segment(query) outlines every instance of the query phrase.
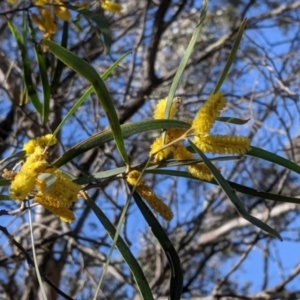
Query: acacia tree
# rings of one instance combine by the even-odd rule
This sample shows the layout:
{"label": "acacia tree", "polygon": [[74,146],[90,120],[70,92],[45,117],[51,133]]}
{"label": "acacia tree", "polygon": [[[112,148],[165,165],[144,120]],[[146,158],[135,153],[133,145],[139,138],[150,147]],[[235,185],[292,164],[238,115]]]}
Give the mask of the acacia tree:
{"label": "acacia tree", "polygon": [[[122,12],[116,13],[120,6],[105,1],[91,6],[85,3],[78,6],[64,1],[1,2],[1,33],[2,38],[0,70],[2,92],[0,137],[2,161],[1,170],[9,170],[0,181],[2,188],[1,228],[2,235],[1,258],[1,294],[8,299],[43,299],[43,292],[48,299],[65,298],[88,299],[96,295],[97,284],[101,282],[100,299],[157,299],[172,298],[201,299],[262,298],[270,297],[296,298],[299,291],[293,284],[300,272],[299,261],[293,261],[293,268],[284,271],[285,264],[290,263],[290,256],[282,260],[275,255],[280,246],[268,228],[258,228],[243,218],[252,215],[280,233],[284,243],[298,242],[299,236],[297,227],[299,183],[298,178],[298,152],[297,131],[299,124],[299,109],[297,104],[299,31],[294,25],[298,23],[300,2],[288,1],[283,4],[278,1],[211,1],[204,21],[200,17],[201,4],[196,1],[131,1],[122,4]],[[248,19],[242,39],[221,90],[227,99],[226,109],[210,134],[247,136],[252,143],[243,156],[208,156],[220,170],[210,182],[195,178],[185,169],[206,158],[197,156],[203,154],[186,142],[180,144],[192,157],[178,158],[173,146],[167,156],[147,163],[151,144],[166,129],[165,138],[172,143],[170,128],[188,129],[198,110],[214,91],[236,41],[242,36],[238,32],[245,24],[244,17]],[[73,108],[74,113],[56,134],[58,142],[48,150],[48,157],[39,178],[46,183],[50,191],[60,181],[48,170],[58,167],[72,175],[75,182],[88,192],[89,199],[76,201],[72,207],[76,220],[68,224],[31,199],[36,195],[30,194],[21,202],[11,201],[12,170],[19,172],[28,161],[29,154],[21,151],[27,141],[56,131],[60,123]],[[170,95],[171,85],[193,34],[198,29],[202,29],[182,74],[175,95],[181,98],[175,120],[153,121],[153,111],[160,99]],[[147,198],[141,189],[148,185],[174,213],[171,223],[150,211],[138,195]],[[255,249],[259,249],[261,257],[258,274],[247,280],[242,277],[243,267]],[[136,192],[133,200],[125,180],[131,168],[145,173],[140,181],[131,182]],[[246,208],[243,217],[236,211],[242,205]],[[42,289],[37,274],[38,268],[44,281]],[[274,256],[278,267],[275,272],[271,262]],[[83,100],[75,110],[77,100]],[[29,223],[28,206],[32,216]],[[119,251],[110,252],[115,245]],[[173,97],[168,98],[170,109]],[[112,242],[117,231],[119,238]],[[236,193],[242,202],[236,202]],[[120,136],[120,123],[124,132]],[[19,161],[26,161],[20,168]],[[146,123],[135,123],[147,119]]]}

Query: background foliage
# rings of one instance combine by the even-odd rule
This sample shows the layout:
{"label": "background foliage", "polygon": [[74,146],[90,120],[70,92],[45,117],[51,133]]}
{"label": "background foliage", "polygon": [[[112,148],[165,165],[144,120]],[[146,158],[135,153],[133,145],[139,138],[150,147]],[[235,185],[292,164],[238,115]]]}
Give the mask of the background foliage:
{"label": "background foliage", "polygon": [[[174,211],[174,219],[169,223],[158,218],[179,256],[183,273],[182,299],[233,299],[237,298],[260,299],[270,298],[293,299],[299,297],[299,284],[300,261],[296,254],[299,247],[299,204],[265,200],[264,192],[295,198],[299,196],[299,175],[278,165],[246,155],[243,159],[218,163],[225,178],[238,184],[252,188],[251,193],[237,193],[250,213],[276,229],[284,239],[281,243],[241,218],[218,186],[190,179],[163,175],[153,172],[146,175],[147,182]],[[243,19],[247,17],[247,25],[238,52],[222,89],[228,100],[228,105],[224,115],[250,120],[245,125],[235,126],[220,121],[214,128],[218,133],[242,134],[251,137],[251,144],[299,163],[299,125],[300,115],[298,99],[299,73],[299,25],[300,1],[227,1],[210,1],[205,23],[176,93],[183,100],[179,112],[179,119],[183,120],[194,116],[200,105],[213,90],[226,62]],[[158,99],[167,96],[179,64],[199,20],[200,1],[143,1],[132,0],[122,3],[123,11],[119,14],[112,14],[95,5],[92,9],[94,16],[73,12],[69,25],[58,20],[59,29],[53,39],[87,62],[101,75],[124,54],[131,52],[105,80],[121,125],[152,118],[152,111]],[[63,118],[92,84],[69,68],[63,66],[51,52],[34,52],[43,34],[34,28],[34,34],[24,27],[27,11],[34,11],[35,7],[21,3],[14,6],[2,0],[0,24],[1,35],[0,62],[1,101],[0,152],[2,159],[20,151],[25,141],[55,130]],[[32,209],[36,252],[40,269],[57,287],[71,298],[88,299],[93,298],[112,244],[111,238],[85,202],[81,200],[73,206],[77,221],[70,225],[64,223],[38,205]],[[40,290],[35,271],[29,260],[32,254],[28,216],[14,201],[1,201],[0,292],[3,299],[40,299]],[[126,218],[120,234],[141,266],[155,299],[164,299],[170,295],[170,266],[164,253],[137,207],[139,199],[130,202]],[[51,155],[53,161],[79,142],[108,128],[107,118],[96,94],[91,93],[57,135],[60,142]],[[98,296],[102,299],[139,299],[140,293],[127,265],[118,251],[114,250]],[[62,167],[77,178],[124,166],[114,142],[109,142],[83,153]],[[103,180],[94,184],[90,190],[91,197],[116,227],[127,199],[128,189],[123,180]],[[132,164],[142,163],[147,158],[150,144],[159,132],[150,131],[125,138],[125,148]],[[38,99],[46,99],[39,55],[45,63],[44,68],[54,78],[49,95],[49,117],[46,109],[39,114],[28,98],[25,87],[30,78]],[[23,43],[23,56],[8,24],[9,20]],[[56,291],[45,284],[48,299],[62,298]],[[24,54],[28,57],[32,75],[24,74]],[[7,237],[5,229],[15,238],[13,242]],[[107,51],[111,33],[111,49]],[[7,186],[0,192],[7,195]],[[92,20],[95,16],[102,24]],[[55,77],[55,70],[62,73]]]}

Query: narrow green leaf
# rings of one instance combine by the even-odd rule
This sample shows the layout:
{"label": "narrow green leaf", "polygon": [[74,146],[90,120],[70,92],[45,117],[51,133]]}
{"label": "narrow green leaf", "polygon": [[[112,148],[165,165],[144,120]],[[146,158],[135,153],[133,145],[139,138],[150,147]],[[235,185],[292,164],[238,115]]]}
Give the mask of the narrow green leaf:
{"label": "narrow green leaf", "polygon": [[[119,235],[116,241],[116,246],[120,252],[125,261],[129,267],[134,277],[140,292],[140,293],[144,300],[153,300],[153,298],[151,290],[141,267],[124,241]],[[107,232],[113,241],[115,239],[116,231],[115,227],[113,225],[103,212],[87,194],[86,199],[87,203],[91,208]]]}
{"label": "narrow green leaf", "polygon": [[194,143],[189,140],[188,141],[189,143],[200,156],[211,172],[217,182],[226,194],[242,217],[263,230],[276,237],[282,240],[282,239],[279,233],[275,230],[260,220],[254,217],[249,215],[244,205],[237,196],[235,192],[232,188],[217,169],[204,154]]}
{"label": "narrow green leaf", "polygon": [[43,90],[43,100],[44,98],[43,105],[43,124],[47,124],[49,115],[50,107],[50,87],[48,79],[47,70],[45,62],[43,53],[40,47],[41,46],[36,45],[35,47],[35,51],[39,67],[40,74]]}
{"label": "narrow green leaf", "polygon": [[38,262],[35,248],[33,230],[33,226],[32,221],[31,210],[29,207],[28,212],[28,216],[30,232],[31,242],[32,251],[34,263],[35,271],[38,281],[41,292],[42,299],[44,300],[48,300],[47,296],[46,295],[45,286],[43,283],[43,282],[39,269],[39,262]]}
{"label": "narrow green leaf", "polygon": [[[186,129],[190,129],[190,124],[181,121],[175,120],[147,120],[143,121],[121,125],[121,133],[124,138],[138,133],[154,130],[174,128]],[[113,135],[111,129],[98,133],[83,141],[73,147],[66,152],[59,158],[54,162],[55,167],[59,167],[63,165],[79,155],[91,149],[102,145],[108,142],[113,140]]]}
{"label": "narrow green leaf", "polygon": [[24,158],[26,154],[26,151],[21,151],[16,153],[12,155],[11,155],[0,161],[0,174],[5,168],[8,169],[12,169],[15,165],[16,164]]}
{"label": "narrow green leaf", "polygon": [[[80,98],[68,112],[59,125],[58,125],[53,134],[55,136],[66,122],[76,111],[88,97],[93,91],[94,93],[94,88],[92,85]],[[102,80],[105,80],[111,73],[119,64],[130,52],[127,52],[118,59],[109,69],[105,71],[105,73],[101,76]]]}
{"label": "narrow green leaf", "polygon": [[245,28],[246,24],[246,20],[245,18],[242,22],[240,27],[235,41],[231,52],[225,66],[221,75],[217,83],[213,93],[214,94],[218,92],[227,76],[228,73],[231,66],[233,62],[240,44]]}
{"label": "narrow green leaf", "polygon": [[64,5],[68,8],[75,11],[81,15],[87,20],[90,20],[95,23],[98,27],[103,37],[104,47],[105,53],[108,53],[110,49],[112,41],[111,33],[108,24],[103,17],[101,17],[98,13],[84,9],[69,5]]}
{"label": "narrow green leaf", "polygon": [[10,185],[10,180],[4,179],[0,179],[0,186],[5,186]]}
{"label": "narrow green leaf", "polygon": [[115,176],[122,173],[126,172],[127,168],[126,166],[122,167],[121,167],[110,170],[99,172],[91,175],[78,178],[75,180],[73,181],[76,183],[80,185],[82,185],[90,183],[95,182],[111,177]]}
{"label": "narrow green leaf", "polygon": [[0,201],[6,201],[7,200],[12,201],[12,200],[9,195],[1,195],[0,193]]}
{"label": "narrow green leaf", "polygon": [[[57,60],[56,66],[55,69],[51,82],[51,94],[54,94],[59,86],[61,76],[64,68],[64,64],[61,60]],[[62,33],[61,46],[65,48],[67,48],[69,33],[68,35],[69,27],[69,22],[64,22]]]}
{"label": "narrow green leaf", "polygon": [[236,118],[232,117],[227,117],[223,116],[225,117],[219,117],[218,116],[217,121],[229,123],[233,124],[242,125],[246,124],[250,119],[243,120],[243,119]]}
{"label": "narrow green leaf", "polygon": [[[43,122],[44,126],[47,123],[49,115],[50,103],[50,87],[48,79],[47,69],[45,61],[43,52],[39,44],[35,43],[34,48],[34,50],[38,64],[39,68],[39,72],[42,84],[43,92],[43,111],[42,109]],[[27,14],[27,19],[31,35],[32,41],[36,41],[35,29],[33,28],[31,18]]]}
{"label": "narrow green leaf", "polygon": [[132,51],[129,51],[124,54],[109,67],[104,73],[101,77],[102,80],[108,79],[107,78],[119,65],[128,55],[132,53]]}
{"label": "narrow green leaf", "polygon": [[[83,185],[94,182],[100,182],[104,179],[105,179],[116,176],[117,175],[125,173],[127,169],[127,167],[123,166],[125,167],[121,167],[110,170],[98,172],[91,175],[86,176],[75,179],[74,182],[78,184]],[[169,167],[187,166],[187,165],[200,163],[204,161],[198,159],[194,159],[192,160],[179,160],[181,161],[173,160],[169,160],[157,163],[150,163],[147,167],[146,171],[160,168]],[[212,161],[221,161],[238,159],[241,157],[239,156],[226,156],[222,157],[217,157],[212,159]],[[130,166],[134,169],[140,170],[144,170],[145,164],[143,163],[144,164],[136,165],[135,165]]]}
{"label": "narrow green leaf", "polygon": [[54,55],[55,55],[67,65],[89,81],[90,81],[93,86],[101,104],[107,116],[110,126],[112,130],[117,147],[122,158],[125,163],[129,165],[129,160],[126,151],[118,118],[115,108],[109,93],[103,81],[97,73],[96,70],[85,61],[66,49],[55,43],[49,40],[45,40],[44,43]]}
{"label": "narrow green leaf", "polygon": [[42,107],[32,80],[32,72],[30,64],[30,60],[27,54],[27,50],[25,45],[18,31],[14,25],[9,21],[7,21],[7,23],[18,45],[19,51],[20,51],[22,60],[24,76],[24,81],[26,85],[27,92],[29,97],[38,113],[42,115]]}
{"label": "narrow green leaf", "polygon": [[183,282],[183,274],[181,269],[181,265],[179,257],[174,247],[158,221],[149,208],[144,202],[141,198],[138,193],[134,192],[133,197],[137,205],[144,217],[148,224],[151,228],[154,235],[157,239],[165,253],[170,265],[171,271],[169,298],[171,300],[180,300],[181,298]]}
{"label": "narrow green leaf", "polygon": [[200,18],[199,23],[196,28],[191,39],[182,59],[179,65],[176,73],[173,80],[168,96],[164,117],[165,119],[169,119],[169,116],[172,103],[174,97],[179,84],[181,78],[187,63],[191,55],[198,38],[202,30],[202,29],[206,16],[207,13],[208,1],[206,0],[203,1],[203,6],[200,13]]}
{"label": "narrow green leaf", "polygon": [[[276,201],[284,203],[291,203],[300,204],[300,198],[298,198],[290,197],[279,194],[275,194],[256,190],[247,186],[241,185],[231,181],[227,181],[230,186],[235,190],[241,193],[269,200]],[[155,169],[149,168],[144,172],[146,173],[162,175],[170,176],[174,176],[191,179],[205,182],[216,185],[220,185],[214,180],[210,181],[202,180],[196,178],[189,173],[184,171],[171,170],[167,169]]]}
{"label": "narrow green leaf", "polygon": [[252,146],[250,151],[246,153],[246,155],[256,157],[267,161],[272,162],[278,165],[282,166],[299,174],[300,174],[300,166],[293,162],[274,153],[272,153],[266,150]]}

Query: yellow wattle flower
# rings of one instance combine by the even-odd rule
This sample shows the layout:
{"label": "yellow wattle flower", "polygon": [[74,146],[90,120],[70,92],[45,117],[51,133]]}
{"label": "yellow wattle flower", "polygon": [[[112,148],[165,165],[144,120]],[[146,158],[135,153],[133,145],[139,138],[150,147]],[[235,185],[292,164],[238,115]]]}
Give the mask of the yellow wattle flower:
{"label": "yellow wattle flower", "polygon": [[[160,119],[164,119],[164,117],[167,101],[167,97],[162,99],[157,103],[157,104],[155,109],[153,113],[153,118],[157,120]],[[178,108],[178,102],[174,100],[178,98],[174,98],[173,102],[171,106],[169,117],[169,119],[173,119],[174,116]]]}
{"label": "yellow wattle flower", "polygon": [[41,203],[36,200],[36,202],[40,203],[41,204],[48,210],[60,218],[62,221],[70,223],[74,221],[75,217],[72,211],[67,208],[62,206],[58,207],[46,205],[45,203]]}
{"label": "yellow wattle flower", "polygon": [[204,104],[199,110],[191,126],[194,130],[195,135],[206,133],[210,133],[209,132],[217,118],[225,107],[226,105],[226,100],[221,92],[217,92],[216,94],[211,94],[208,98],[206,102]]}
{"label": "yellow wattle flower", "polygon": [[57,29],[56,25],[55,25],[53,17],[51,13],[46,9],[41,9],[41,12],[42,18],[41,18],[35,14],[32,14],[31,17],[32,20],[44,34],[44,38],[46,39],[50,39],[52,36],[52,35],[56,33]]}
{"label": "yellow wattle flower", "polygon": [[47,169],[47,173],[49,173],[56,177],[56,180],[50,189],[46,189],[46,184],[40,179],[38,179],[37,186],[38,192],[33,199],[40,204],[66,222],[72,222],[75,218],[73,213],[69,209],[73,202],[77,201],[77,196],[79,191],[81,187],[71,181],[69,177],[58,169],[57,168]]}
{"label": "yellow wattle flower", "polygon": [[31,191],[33,188],[35,184],[36,177],[34,173],[29,172],[19,171],[14,178],[11,183],[10,190],[10,197],[13,199],[20,200],[24,200]]}
{"label": "yellow wattle flower", "polygon": [[69,21],[71,17],[71,15],[67,8],[63,6],[54,6],[53,9],[55,14],[57,18],[62,20],[65,21]]}
{"label": "yellow wattle flower", "polygon": [[[47,169],[47,173],[51,174],[56,177],[56,181],[52,185],[50,189],[45,190],[44,185],[40,183],[37,187],[39,191],[37,195],[39,196],[44,196],[47,202],[53,199],[53,203],[59,202],[61,206],[70,207],[73,202],[77,201],[77,195],[81,188],[80,186],[72,182],[72,180],[64,173],[60,170],[56,168],[50,168],[52,169]],[[45,204],[51,205],[51,203],[47,203]],[[39,181],[43,181],[40,178]]]}
{"label": "yellow wattle flower", "polygon": [[167,158],[171,151],[170,147],[164,148],[163,150],[159,150],[161,149],[163,145],[162,136],[158,136],[151,145],[149,155],[154,155],[154,161],[157,162],[161,161]]}
{"label": "yellow wattle flower", "polygon": [[56,33],[57,29],[56,25],[55,25],[53,16],[50,12],[50,11],[46,9],[42,9],[41,12],[41,14],[43,18],[46,30],[48,33],[52,34]]}
{"label": "yellow wattle flower", "polygon": [[204,163],[200,164],[196,164],[187,166],[189,173],[195,177],[201,180],[211,181],[214,178],[211,172],[208,168]]}
{"label": "yellow wattle flower", "polygon": [[243,154],[250,150],[250,141],[247,137],[241,136],[234,136],[226,135],[228,136],[219,135],[211,136],[209,135],[203,136],[200,135],[195,137],[193,141],[195,144],[201,151],[206,152],[221,154]]}
{"label": "yellow wattle flower", "polygon": [[120,4],[116,3],[106,0],[102,0],[101,3],[101,7],[105,10],[109,11],[113,13],[117,13],[121,12],[122,8],[122,6]]}
{"label": "yellow wattle flower", "polygon": [[[201,164],[188,165],[187,168],[190,174],[197,178],[201,180],[205,180],[210,181],[214,178],[208,167],[203,163]],[[187,150],[184,146],[179,144],[179,145],[174,146],[173,151],[173,155],[175,159],[180,160],[189,160],[194,159],[194,157],[192,153]]]}
{"label": "yellow wattle flower", "polygon": [[139,182],[137,182],[137,181],[140,176],[140,172],[136,170],[132,170],[127,176],[127,182],[132,186],[136,186],[136,190],[141,196],[141,197],[145,199],[152,209],[161,215],[164,219],[169,221],[173,218],[173,214],[169,207],[159,198],[156,195],[144,182],[141,178]]}
{"label": "yellow wattle flower", "polygon": [[[81,188],[80,186],[72,182],[71,178],[60,170],[53,167],[51,168],[46,160],[47,158],[47,154],[46,147],[54,145],[57,141],[55,137],[51,134],[50,134],[28,141],[23,147],[27,154],[26,160],[18,172],[12,176],[12,180],[10,189],[11,199],[24,200],[31,193],[35,193],[34,200],[59,217],[66,222],[72,222],[74,219],[74,215],[69,209],[73,202],[77,201],[77,195]],[[38,176],[42,173],[47,173],[56,178],[52,186],[47,188],[47,184]],[[6,175],[11,176],[6,169]]]}
{"label": "yellow wattle flower", "polygon": [[49,0],[35,0],[34,3],[35,5],[39,6],[43,6],[49,3]]}
{"label": "yellow wattle flower", "polygon": [[49,143],[49,146],[52,146],[56,144],[57,142],[57,140],[55,136],[52,135],[54,134],[48,134],[44,136],[43,136],[30,140],[26,143],[24,144],[23,149],[24,150],[28,153],[26,154],[31,154],[35,151],[37,147],[40,147],[45,148]]}
{"label": "yellow wattle flower", "polygon": [[[168,147],[164,148],[165,149],[160,150],[163,146],[163,141],[162,136],[162,135],[157,138],[153,142],[150,147],[150,151],[149,156],[154,155],[154,161],[157,162],[161,161],[167,158],[169,154],[173,151],[173,146],[181,142],[179,141],[174,143]],[[168,129],[165,134],[165,142],[164,146],[174,141],[182,136],[186,131],[185,129]]]}

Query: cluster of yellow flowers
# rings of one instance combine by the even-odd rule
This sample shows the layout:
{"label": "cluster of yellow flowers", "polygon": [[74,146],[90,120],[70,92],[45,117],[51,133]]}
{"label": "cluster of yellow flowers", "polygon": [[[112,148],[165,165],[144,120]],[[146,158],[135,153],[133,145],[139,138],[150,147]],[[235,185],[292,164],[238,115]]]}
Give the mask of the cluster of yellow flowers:
{"label": "cluster of yellow flowers", "polygon": [[[65,173],[54,167],[50,167],[47,161],[47,147],[56,144],[57,140],[52,134],[50,134],[31,140],[25,144],[22,149],[26,151],[26,159],[19,171],[15,173],[4,169],[3,177],[12,179],[10,190],[10,198],[17,200],[25,200],[28,196],[33,196],[34,201],[43,205],[47,209],[59,217],[66,222],[72,222],[74,219],[74,214],[69,209],[72,203],[76,201],[79,190],[80,191],[81,187],[71,181],[71,179]],[[41,175],[46,173],[55,178],[55,182],[48,188],[46,183]]]}
{"label": "cluster of yellow flowers", "polygon": [[[163,145],[163,135],[159,136],[153,143],[151,146],[150,154],[157,162],[167,158],[171,153],[176,160],[187,160],[194,159],[193,154],[187,150],[185,146],[181,144],[181,138],[184,139],[188,136],[194,136],[193,142],[201,151],[206,152],[222,154],[243,154],[250,150],[250,142],[248,138],[243,136],[225,135],[211,135],[210,131],[219,115],[226,105],[226,100],[221,92],[210,95],[205,103],[199,110],[191,124],[191,128],[188,131],[179,129],[171,129],[166,131],[164,144],[166,145],[171,144],[167,147]],[[209,169],[203,163],[188,166],[188,171],[194,176],[200,179],[207,180],[212,180],[213,177]],[[162,119],[166,106],[167,99],[161,99],[154,112],[154,119]],[[173,118],[177,109],[177,104],[173,102],[171,109],[170,118]]]}
{"label": "cluster of yellow flowers", "polygon": [[[201,151],[220,154],[243,154],[250,150],[250,142],[248,138],[243,136],[225,135],[211,135],[210,131],[219,115],[226,105],[226,100],[221,92],[210,95],[205,103],[199,110],[195,118],[191,123],[191,129],[187,130],[177,129],[170,129],[165,132],[165,137],[162,135],[155,139],[151,146],[150,155],[155,162],[163,161],[171,154],[175,160],[190,160],[194,159],[193,154],[180,142],[190,136],[194,136],[193,142]],[[142,182],[137,184],[136,191],[148,202],[151,207],[167,220],[171,219],[173,215],[169,208],[165,205],[161,199],[157,198],[147,186]],[[211,172],[204,163],[187,166],[188,170],[193,176],[202,180],[212,180],[213,176]],[[154,112],[154,119],[163,119],[167,101],[167,97],[159,101]],[[127,179],[128,183],[132,185],[137,183],[131,177],[138,178],[137,171],[133,171],[136,173],[129,173]],[[170,118],[173,119],[178,107],[178,102],[173,101],[170,112]]]}
{"label": "cluster of yellow flowers", "polygon": [[[55,23],[55,18],[65,21],[69,21],[71,17],[71,13],[66,6],[67,1],[69,4],[69,1],[63,0],[33,0],[33,4],[38,7],[40,13],[38,16],[35,12],[31,15],[31,19],[44,34],[44,39],[51,39],[52,35],[57,32],[57,27]],[[122,6],[120,4],[112,2],[108,0],[100,0],[100,4],[103,9],[109,11],[113,13],[118,13],[122,10]],[[89,9],[90,5],[90,1],[86,0],[82,2],[74,3],[73,5],[79,8],[84,9]],[[10,4],[14,4],[18,1],[14,0],[7,0]]]}
{"label": "cluster of yellow flowers", "polygon": [[165,204],[162,201],[162,200],[157,197],[153,192],[145,183],[141,178],[138,182],[139,177],[140,178],[141,174],[139,171],[135,170],[129,172],[127,176],[127,182],[132,186],[136,186],[136,190],[148,203],[152,208],[153,210],[158,212],[163,218],[167,220],[171,220],[173,218],[173,214],[169,207]]}
{"label": "cluster of yellow flowers", "polygon": [[[63,0],[35,0],[34,3],[35,5],[40,7],[40,13],[41,17],[34,13],[31,16],[31,17],[34,23],[35,22],[38,27],[44,34],[44,38],[49,40],[52,36],[52,35],[56,33],[57,29],[57,27],[54,20],[54,16],[64,21],[69,21],[69,20],[71,16],[69,10],[64,6],[63,6],[65,1]],[[49,4],[54,4],[50,7],[51,9],[52,10],[44,8],[43,7]]]}

